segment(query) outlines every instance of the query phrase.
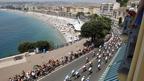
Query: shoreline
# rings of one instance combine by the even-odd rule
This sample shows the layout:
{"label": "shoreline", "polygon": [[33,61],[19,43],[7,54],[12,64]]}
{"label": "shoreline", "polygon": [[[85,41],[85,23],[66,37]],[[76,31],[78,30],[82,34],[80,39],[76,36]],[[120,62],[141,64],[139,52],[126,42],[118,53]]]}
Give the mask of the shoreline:
{"label": "shoreline", "polygon": [[26,12],[26,14],[27,14],[34,17],[39,19],[40,20],[41,20],[45,23],[51,25],[53,25],[51,26],[55,28],[63,35],[64,39],[65,37],[66,43],[71,43],[80,39],[79,38],[78,36],[81,34],[79,32],[75,32],[75,28],[74,30],[73,26],[67,24],[73,24],[78,21],[75,19],[68,18],[62,17],[51,15],[41,13],[35,12]]}
{"label": "shoreline", "polygon": [[[75,19],[64,17],[52,15],[42,13],[29,11],[29,12],[20,11],[20,10],[4,9],[0,9],[0,10],[9,12],[21,14],[27,16],[33,17],[45,23],[46,24],[51,25],[53,28],[58,30],[62,35],[65,39],[66,43],[71,43],[80,39],[79,38],[78,36],[80,35],[80,32],[76,32],[77,30],[79,31],[81,27],[81,26],[85,23],[79,20],[80,19]],[[72,24],[73,25],[68,25],[68,24]]]}
{"label": "shoreline", "polygon": [[[58,32],[65,38],[63,39],[65,43],[63,44],[68,43],[72,43],[78,40],[79,40],[78,34],[79,35],[80,33],[75,32],[75,31],[72,27],[68,28],[67,24],[70,23],[76,23],[74,22],[78,20],[69,18],[61,17],[60,17],[52,15],[45,14],[36,12],[25,12],[17,10],[5,9],[0,9],[0,11],[5,11],[14,13],[19,14],[26,16],[34,17],[35,18],[40,20],[46,24],[47,26],[47,24],[52,26],[54,29],[58,30]],[[0,58],[0,62],[2,62],[4,60],[10,59],[16,57],[16,56],[25,55],[23,54],[14,54],[16,55],[9,56],[2,58]],[[62,27],[63,26],[67,27],[67,30],[65,31],[62,29],[61,29]],[[52,22],[48,20],[51,19],[55,21],[56,19],[56,22]],[[55,23],[57,22],[60,22],[59,24]],[[62,21],[64,22],[61,23],[61,21]],[[72,30],[71,31],[71,32],[68,31]],[[61,28],[59,28],[60,26]],[[64,29],[66,29],[65,27]]]}

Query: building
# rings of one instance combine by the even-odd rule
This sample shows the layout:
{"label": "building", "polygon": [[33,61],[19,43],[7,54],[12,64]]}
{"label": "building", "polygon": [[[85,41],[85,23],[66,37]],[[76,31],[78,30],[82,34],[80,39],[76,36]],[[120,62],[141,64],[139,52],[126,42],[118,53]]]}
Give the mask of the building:
{"label": "building", "polygon": [[85,14],[98,14],[100,11],[100,7],[98,6],[66,6],[64,7],[63,8],[63,12],[65,12],[73,14],[77,14],[79,12],[83,12]]}
{"label": "building", "polygon": [[120,8],[120,4],[118,3],[102,3],[100,8],[100,12],[102,16],[103,15],[111,17],[113,16],[113,10]]}
{"label": "building", "polygon": [[115,9],[113,11],[113,18],[117,19],[117,20],[121,17],[123,21],[126,14],[126,9],[128,8],[124,7],[119,7],[121,8]]}

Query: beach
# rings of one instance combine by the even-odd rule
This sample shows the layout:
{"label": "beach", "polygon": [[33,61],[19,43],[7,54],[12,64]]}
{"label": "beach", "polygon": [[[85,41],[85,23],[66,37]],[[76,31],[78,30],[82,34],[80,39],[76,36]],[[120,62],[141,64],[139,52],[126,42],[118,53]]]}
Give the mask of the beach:
{"label": "beach", "polygon": [[[63,17],[55,16],[41,13],[33,12],[25,12],[28,14],[41,20],[48,24],[50,24],[54,27],[60,31],[65,38],[67,43],[73,42],[79,40],[79,37],[80,33],[75,31],[76,30],[76,27],[77,27],[77,29],[80,29],[84,22],[80,21],[83,23],[79,24],[78,22],[80,22],[76,19],[67,18]],[[75,26],[76,26],[75,28],[74,26]]]}

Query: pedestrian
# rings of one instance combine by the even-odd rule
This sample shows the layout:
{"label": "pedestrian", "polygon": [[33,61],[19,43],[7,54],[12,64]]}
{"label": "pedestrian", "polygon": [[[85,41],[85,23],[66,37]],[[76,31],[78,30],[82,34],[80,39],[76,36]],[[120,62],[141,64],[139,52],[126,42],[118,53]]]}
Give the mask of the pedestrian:
{"label": "pedestrian", "polygon": [[11,79],[13,78],[9,78],[9,81],[15,81]]}
{"label": "pedestrian", "polygon": [[32,79],[36,79],[36,75],[34,71],[31,72]]}

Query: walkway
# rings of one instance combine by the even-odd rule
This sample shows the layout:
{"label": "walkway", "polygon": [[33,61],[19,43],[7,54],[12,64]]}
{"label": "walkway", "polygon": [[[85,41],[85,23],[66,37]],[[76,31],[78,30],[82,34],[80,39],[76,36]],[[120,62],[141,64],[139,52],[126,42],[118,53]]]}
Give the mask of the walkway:
{"label": "walkway", "polygon": [[8,63],[12,66],[9,66],[4,68],[0,68],[0,81],[8,81],[8,78],[13,76],[17,74],[21,74],[22,70],[24,70],[26,72],[32,70],[32,68],[34,65],[46,63],[49,61],[47,60],[54,59],[59,59],[64,56],[68,54],[70,51],[74,51],[75,52],[80,49],[84,48],[83,45],[83,44],[85,41],[85,39],[82,40],[77,42],[71,45],[63,47],[64,48],[60,48],[49,52],[45,54],[38,54],[26,57],[26,62],[20,63],[16,65],[12,65],[10,64],[12,63]]}

